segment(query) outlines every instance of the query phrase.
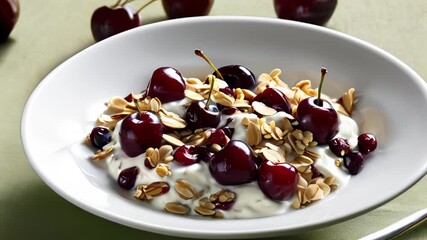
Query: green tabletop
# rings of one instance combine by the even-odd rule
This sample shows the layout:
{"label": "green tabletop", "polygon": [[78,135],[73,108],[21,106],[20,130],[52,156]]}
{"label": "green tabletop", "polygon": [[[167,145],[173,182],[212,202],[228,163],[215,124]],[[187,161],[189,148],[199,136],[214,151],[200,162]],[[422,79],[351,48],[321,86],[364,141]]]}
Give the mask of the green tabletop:
{"label": "green tabletop", "polygon": [[[8,41],[0,46],[0,111],[3,115],[0,127],[0,170],[0,239],[166,239],[178,239],[174,237],[155,234],[134,229],[114,223],[86,212],[68,202],[47,187],[32,169],[24,154],[20,138],[20,120],[24,105],[33,90],[47,74],[62,62],[76,53],[94,43],[89,24],[92,13],[98,7],[106,4],[111,5],[116,0],[20,0],[21,14],[18,22]],[[326,27],[357,37],[375,45],[393,54],[413,68],[422,78],[427,79],[427,1],[423,0],[402,1],[398,0],[341,0],[333,17]],[[296,235],[279,237],[274,239],[356,239],[378,230],[418,210],[427,207],[427,177],[424,178],[403,194],[384,205],[366,214],[338,224]],[[241,15],[275,17],[272,1],[240,0],[216,0],[210,15]],[[141,14],[144,24],[166,20],[160,1],[148,6]],[[402,239],[427,239],[427,222],[398,237]],[[144,3],[144,0],[137,0],[132,3],[136,8]]]}

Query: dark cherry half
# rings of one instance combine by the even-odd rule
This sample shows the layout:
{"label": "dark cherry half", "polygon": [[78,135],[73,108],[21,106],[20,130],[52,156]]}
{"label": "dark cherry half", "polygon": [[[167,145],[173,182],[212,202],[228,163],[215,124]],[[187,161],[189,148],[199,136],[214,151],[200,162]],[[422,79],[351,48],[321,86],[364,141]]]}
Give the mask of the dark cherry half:
{"label": "dark cherry half", "polygon": [[119,138],[121,146],[124,152],[130,157],[135,157],[145,152],[149,147],[158,148],[161,146],[163,131],[164,127],[159,118],[154,113],[147,111],[142,111],[130,115],[125,118],[122,122],[119,132]]}
{"label": "dark cherry half", "polygon": [[337,0],[274,0],[274,5],[275,11],[278,17],[284,19],[293,20],[319,25],[323,25],[330,19],[333,14],[337,5]]}
{"label": "dark cherry half", "polygon": [[18,0],[1,0],[0,3],[0,43],[5,42],[13,29],[18,19],[20,11],[19,3]]}
{"label": "dark cherry half", "polygon": [[330,149],[336,156],[341,157],[345,156],[347,153],[351,151],[351,147],[347,139],[341,138],[335,138],[328,142],[329,149]]}
{"label": "dark cherry half", "polygon": [[256,157],[253,152],[250,146],[243,142],[236,140],[231,140],[223,149],[215,154],[212,158],[209,164],[209,168],[212,175],[219,184],[226,185],[237,185],[251,182],[257,179],[257,170]]}
{"label": "dark cherry half", "polygon": [[338,133],[340,121],[338,115],[338,114],[331,104],[326,100],[320,98],[323,84],[327,72],[326,68],[321,68],[321,79],[320,83],[317,97],[312,97],[306,98],[299,103],[297,109],[295,117],[299,123],[300,128],[305,131],[309,131],[313,133],[314,140],[321,144],[326,144]]}
{"label": "dark cherry half", "polygon": [[96,127],[94,127],[89,135],[89,140],[90,138],[91,143],[94,147],[98,149],[102,149],[103,147],[111,141],[112,133],[108,128],[100,126]]}
{"label": "dark cherry half", "polygon": [[258,172],[258,185],[264,194],[271,199],[280,201],[287,199],[293,195],[296,190],[299,177],[295,168],[291,165],[287,163],[274,163],[270,161],[266,160],[261,163]]}
{"label": "dark cherry half", "polygon": [[358,136],[358,147],[360,152],[364,154],[367,154],[374,151],[377,147],[377,142],[376,138],[373,134],[367,133],[363,133]]}
{"label": "dark cherry half", "polygon": [[214,0],[162,0],[162,4],[167,16],[171,19],[187,17],[208,15],[212,7]]}
{"label": "dark cherry half", "polygon": [[128,190],[133,188],[136,182],[137,177],[140,171],[139,168],[135,166],[136,167],[133,167],[127,168],[121,171],[118,177],[117,182],[119,186],[125,189],[129,189]]}
{"label": "dark cherry half", "polygon": [[185,82],[180,72],[174,68],[168,67],[160,67],[153,72],[152,76],[147,88],[146,96],[155,97],[159,98],[162,103],[165,103],[183,99],[185,97],[184,92],[186,88]]}
{"label": "dark cherry half", "polygon": [[[253,73],[247,68],[243,66],[239,65],[229,65],[218,68],[218,70],[224,79],[223,80],[232,88],[240,88],[251,89],[255,86],[256,82],[256,79]],[[218,76],[217,72],[214,72],[213,75],[219,78],[221,77],[219,76]]]}
{"label": "dark cherry half", "polygon": [[141,20],[138,12],[128,6],[120,6],[110,7],[104,6],[95,10],[92,16],[91,21],[91,27],[92,33],[94,38],[97,42],[105,39],[109,37],[133,28],[137,27],[141,25]]}
{"label": "dark cherry half", "polygon": [[344,164],[344,165],[348,170],[351,175],[357,175],[362,169],[365,163],[365,160],[363,156],[360,152],[354,151],[353,151],[344,156],[343,160]]}
{"label": "dark cherry half", "polygon": [[185,119],[187,123],[187,128],[193,130],[201,128],[215,128],[219,125],[221,118],[220,112],[216,106],[211,104],[209,105],[201,101],[194,101],[189,106],[186,111]]}
{"label": "dark cherry half", "polygon": [[252,101],[256,101],[264,103],[265,105],[270,107],[278,111],[283,111],[289,114],[291,114],[292,110],[292,108],[289,100],[284,93],[283,93],[279,90],[275,88],[266,88],[263,92],[258,94]]}

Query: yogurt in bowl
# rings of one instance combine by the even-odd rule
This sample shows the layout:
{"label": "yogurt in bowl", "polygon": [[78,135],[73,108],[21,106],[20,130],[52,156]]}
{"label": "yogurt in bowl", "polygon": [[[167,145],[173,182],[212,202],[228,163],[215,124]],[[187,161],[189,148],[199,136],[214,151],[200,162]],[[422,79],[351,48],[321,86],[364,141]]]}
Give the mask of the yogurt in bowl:
{"label": "yogurt in bowl", "polygon": [[[114,97],[107,102],[107,109],[97,120],[98,127],[93,129],[89,139],[93,146],[100,148],[92,159],[105,161],[110,176],[120,187],[129,190],[129,198],[144,201],[147,207],[180,215],[198,215],[215,218],[256,218],[281,214],[307,206],[324,198],[338,187],[345,187],[351,175],[343,166],[343,159],[349,160],[344,152],[335,154],[326,143],[334,139],[341,139],[348,144],[349,151],[358,145],[359,128],[351,116],[355,100],[355,90],[351,88],[338,99],[333,99],[312,88],[309,80],[301,81],[291,88],[280,79],[281,70],[275,69],[269,74],[261,74],[250,89],[242,89],[238,85],[230,86],[226,80],[235,81],[239,79],[220,79],[210,74],[203,80],[195,78],[183,78],[176,69],[162,67],[155,71],[147,88],[142,94],[129,94],[126,98]],[[296,119],[300,102],[319,96],[333,107],[331,111],[337,116],[337,128],[324,144],[319,144],[315,139],[325,140],[309,131]],[[162,84],[181,82],[178,88],[150,90],[160,70],[163,75]],[[97,143],[106,135],[99,135],[100,129],[110,132],[107,140],[101,147]],[[315,133],[320,134],[332,132],[327,129]],[[167,73],[173,71],[172,79]],[[315,121],[323,121],[322,117]],[[361,170],[362,164],[355,174]],[[321,75],[324,79],[326,72]]]}

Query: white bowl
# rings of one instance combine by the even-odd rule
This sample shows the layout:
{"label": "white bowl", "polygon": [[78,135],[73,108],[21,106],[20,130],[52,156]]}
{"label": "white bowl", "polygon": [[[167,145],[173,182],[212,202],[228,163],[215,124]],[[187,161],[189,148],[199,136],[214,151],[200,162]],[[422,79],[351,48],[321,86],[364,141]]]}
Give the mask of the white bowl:
{"label": "white bowl", "polygon": [[[386,52],[367,43],[341,33],[321,27],[282,20],[247,17],[202,17],[161,22],[141,27],[110,38],[92,46],[66,61],[44,79],[29,99],[22,118],[22,141],[30,163],[43,180],[55,191],[70,202],[94,214],[128,226],[169,235],[204,238],[226,237],[231,238],[269,236],[304,231],[316,227],[326,226],[361,214],[381,205],[405,191],[425,175],[427,170],[427,152],[425,146],[427,114],[427,92],[425,82],[406,65]],[[92,153],[82,144],[82,140],[94,125],[94,121],[104,108],[103,103],[113,96],[125,96],[130,92],[140,91],[145,88],[153,70],[161,66],[169,66],[179,69],[184,76],[203,76],[211,71],[208,65],[193,54],[195,48],[203,49],[217,65],[239,64],[248,67],[257,75],[279,67],[284,71],[282,78],[292,84],[302,79],[312,79],[317,85],[321,66],[330,70],[324,87],[326,94],[338,96],[349,87],[355,87],[360,100],[357,105],[356,117],[363,131],[373,132],[379,138],[379,146],[359,175],[352,177],[348,185],[319,202],[301,210],[292,211],[286,214],[256,219],[214,220],[176,216],[148,209],[120,195],[113,182],[102,169],[88,159]]]}

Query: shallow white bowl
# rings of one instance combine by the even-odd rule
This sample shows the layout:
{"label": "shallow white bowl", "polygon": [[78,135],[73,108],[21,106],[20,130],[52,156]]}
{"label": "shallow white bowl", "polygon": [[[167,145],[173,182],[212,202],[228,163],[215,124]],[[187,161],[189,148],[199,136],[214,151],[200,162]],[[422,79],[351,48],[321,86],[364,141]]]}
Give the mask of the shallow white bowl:
{"label": "shallow white bowl", "polygon": [[[391,55],[367,43],[326,28],[281,20],[246,17],[202,17],[169,21],[144,26],[110,38],[92,46],[63,63],[43,80],[29,99],[22,118],[22,141],[30,163],[43,180],[55,191],[70,202],[94,214],[128,226],[169,235],[205,238],[226,237],[231,238],[267,236],[291,233],[328,225],[359,215],[389,201],[410,187],[427,173],[427,151],[424,145],[427,132],[427,91],[424,81],[406,65]],[[351,178],[350,183],[319,202],[302,210],[292,211],[287,214],[257,219],[233,220],[211,220],[176,216],[144,208],[119,194],[114,183],[100,167],[88,160],[91,153],[81,142],[93,126],[95,120],[104,108],[103,103],[113,96],[125,96],[130,92],[138,92],[145,88],[153,70],[161,66],[171,66],[180,70],[184,76],[202,77],[211,72],[209,66],[193,54],[195,48],[202,48],[218,66],[233,64],[245,65],[257,75],[280,67],[283,71],[282,78],[292,84],[302,79],[312,79],[317,85],[321,66],[327,67],[329,71],[324,89],[330,96],[338,96],[349,87],[355,87],[360,98],[355,115],[363,131],[373,132],[379,139],[379,146],[360,174]]]}

